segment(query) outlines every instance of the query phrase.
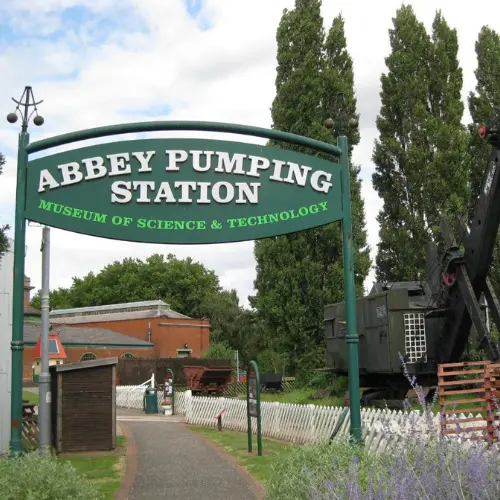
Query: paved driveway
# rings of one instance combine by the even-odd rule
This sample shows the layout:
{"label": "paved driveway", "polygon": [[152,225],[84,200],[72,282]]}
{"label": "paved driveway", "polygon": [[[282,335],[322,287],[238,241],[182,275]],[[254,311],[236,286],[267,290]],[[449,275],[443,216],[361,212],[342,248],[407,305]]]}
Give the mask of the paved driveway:
{"label": "paved driveway", "polygon": [[152,500],[157,499],[184,500],[255,500],[256,496],[245,477],[237,467],[223,458],[218,453],[180,423],[127,421],[126,424],[134,436],[137,449],[138,469],[129,500]]}

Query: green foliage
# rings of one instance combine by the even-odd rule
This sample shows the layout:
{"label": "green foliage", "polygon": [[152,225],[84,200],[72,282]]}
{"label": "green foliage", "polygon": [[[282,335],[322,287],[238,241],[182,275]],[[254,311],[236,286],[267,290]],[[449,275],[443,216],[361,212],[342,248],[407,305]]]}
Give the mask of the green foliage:
{"label": "green foliage", "polygon": [[236,363],[234,350],[230,346],[225,343],[212,343],[209,348],[207,352],[203,353],[201,357],[205,359],[226,359],[230,361],[233,375],[236,374]]}
{"label": "green foliage", "polygon": [[468,202],[467,170],[468,166],[467,132],[461,123],[464,107],[461,100],[462,72],[457,60],[458,42],[456,30],[450,28],[440,12],[436,13],[430,37],[421,21],[417,19],[411,6],[401,6],[393,20],[393,28],[389,30],[391,53],[386,59],[387,73],[382,75],[381,109],[377,121],[379,137],[375,144],[373,158],[376,168],[373,178],[373,186],[383,200],[383,208],[378,217],[380,228],[380,240],[376,259],[377,279],[381,281],[418,280],[426,278],[425,243],[436,236],[435,232],[442,215],[462,213]]}
{"label": "green foliage", "polygon": [[285,369],[286,363],[285,357],[281,354],[275,351],[267,349],[258,354],[257,361],[259,368],[260,373],[274,373],[283,374]]}
{"label": "green foliage", "polygon": [[[257,277],[254,283],[257,294],[249,299],[265,323],[269,336],[266,341],[267,348],[280,353],[286,361],[286,366],[293,374],[296,370],[306,373],[315,368],[324,366],[325,345],[323,323],[323,309],[326,304],[344,300],[341,232],[338,224],[331,224],[324,227],[255,242],[254,252],[257,263]],[[320,11],[321,0],[297,0],[294,10],[285,10],[277,31],[278,51],[277,55],[276,96],[272,105],[273,128],[302,135],[333,143],[334,137],[323,125],[326,118],[333,118],[335,123],[334,133],[338,131],[338,111],[334,97],[339,91],[345,94],[347,118],[357,118],[353,82],[352,60],[347,50],[342,16],[335,18],[326,38]],[[353,237],[355,245],[355,275],[358,294],[363,294],[363,282],[370,269],[369,250],[367,246],[363,204],[358,167],[351,165],[351,189],[353,210]],[[351,146],[359,143],[359,133],[350,130],[348,136]],[[299,146],[293,149],[311,154]]]}
{"label": "green foliage", "polygon": [[42,457],[35,452],[18,457],[0,460],[0,488],[2,500],[99,500],[103,498],[97,486],[85,480],[69,463],[50,458]]}
{"label": "green foliage", "polygon": [[[8,225],[1,225],[0,228],[0,260],[5,252],[9,249],[9,244],[6,233],[10,228],[10,226]],[[0,154],[0,175],[1,175],[3,171],[3,167],[5,163],[5,158],[1,152]]]}

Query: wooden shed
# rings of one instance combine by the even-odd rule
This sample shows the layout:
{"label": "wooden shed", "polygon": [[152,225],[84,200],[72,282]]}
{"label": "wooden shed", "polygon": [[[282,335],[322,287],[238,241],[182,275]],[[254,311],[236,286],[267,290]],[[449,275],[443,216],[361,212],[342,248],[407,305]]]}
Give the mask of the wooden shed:
{"label": "wooden shed", "polygon": [[59,365],[50,367],[52,394],[51,414],[52,434],[53,445],[58,453],[63,452],[108,450],[116,448],[116,366],[119,358],[114,357]]}

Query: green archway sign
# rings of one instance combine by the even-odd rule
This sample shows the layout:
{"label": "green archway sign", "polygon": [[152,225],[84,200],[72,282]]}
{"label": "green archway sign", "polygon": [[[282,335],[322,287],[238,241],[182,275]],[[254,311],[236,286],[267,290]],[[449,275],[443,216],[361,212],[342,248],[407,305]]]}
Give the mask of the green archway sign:
{"label": "green archway sign", "polygon": [[[12,407],[11,448],[21,450],[23,319],[25,221],[29,220],[69,231],[111,239],[164,244],[205,244],[252,240],[286,234],[341,221],[343,229],[343,251],[348,332],[347,339],[351,353],[350,381],[351,399],[351,431],[356,439],[361,440],[358,366],[350,195],[347,138],[341,135],[335,145],[275,130],[225,123],[164,121],[126,124],[89,129],[54,137],[29,144],[27,120],[23,118],[23,126],[19,138],[16,205],[12,360]],[[309,148],[326,156],[328,160],[288,150],[240,142],[182,138],[147,139],[111,142],[47,154],[53,148],[86,140],[109,136],[153,131],[200,131],[237,134],[265,138]],[[31,159],[33,153],[45,153],[42,157]]]}

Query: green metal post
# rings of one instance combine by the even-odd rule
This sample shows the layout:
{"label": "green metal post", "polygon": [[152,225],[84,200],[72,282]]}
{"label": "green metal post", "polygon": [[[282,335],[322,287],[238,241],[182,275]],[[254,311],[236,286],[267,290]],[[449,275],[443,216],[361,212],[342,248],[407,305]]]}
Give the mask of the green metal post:
{"label": "green metal post", "polygon": [[254,365],[256,379],[257,397],[256,395],[257,401],[257,438],[258,452],[258,456],[262,456],[262,433],[261,412],[260,389],[261,388],[260,381],[260,375],[258,367],[256,362],[252,361]]}
{"label": "green metal post", "polygon": [[29,135],[24,124],[19,136],[18,151],[16,197],[14,245],[13,301],[12,324],[12,339],[11,343],[12,359],[11,386],[11,434],[10,447],[13,453],[23,453],[22,434],[22,399],[23,377],[23,358],[24,342],[23,337],[24,315],[24,285],[25,263],[25,230],[26,222],[24,218],[26,198],[26,184],[27,154],[26,147],[29,143]]}
{"label": "green metal post", "polygon": [[257,363],[251,360],[247,372],[247,414],[248,436],[248,452],[251,453],[252,449],[251,416],[249,398],[249,389],[250,375],[253,371],[255,375],[256,393],[256,404],[257,432],[257,436],[258,456],[262,456],[262,435],[261,412],[260,389],[260,375]]}
{"label": "green metal post", "polygon": [[356,321],[356,292],[354,274],[354,256],[352,230],[351,203],[350,194],[350,175],[348,141],[346,135],[341,135],[338,139],[338,145],[342,152],[340,158],[341,168],[343,213],[342,228],[344,280],[347,332],[346,339],[348,350],[348,384],[350,399],[350,435],[358,445],[363,443],[361,423],[360,394],[358,340]]}
{"label": "green metal post", "polygon": [[247,428],[248,448],[248,452],[251,453],[252,451],[252,439],[251,418],[249,404],[249,389],[250,375],[251,363],[247,371],[247,388],[246,392],[247,408]]}

